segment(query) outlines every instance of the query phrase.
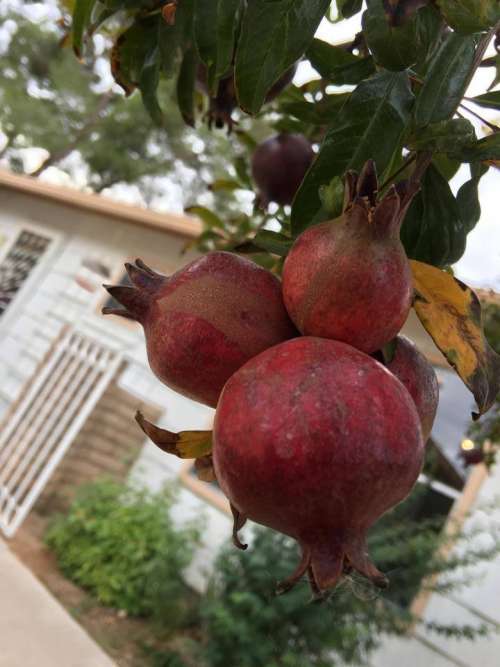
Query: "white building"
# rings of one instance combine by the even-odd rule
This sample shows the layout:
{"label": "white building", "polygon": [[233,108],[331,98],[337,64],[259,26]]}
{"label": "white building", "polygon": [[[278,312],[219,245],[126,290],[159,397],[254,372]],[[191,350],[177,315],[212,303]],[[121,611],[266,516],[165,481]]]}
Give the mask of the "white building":
{"label": "white building", "polygon": [[[214,411],[181,397],[161,385],[148,369],[141,326],[118,317],[103,317],[99,312],[108,298],[100,284],[121,282],[124,262],[140,257],[148,264],[168,275],[195,256],[191,253],[181,254],[185,245],[201,231],[195,219],[152,212],[0,171],[0,530],[11,536],[36,501],[41,502],[56,481],[70,485],[91,477],[101,470],[123,474],[131,468],[132,477],[156,489],[169,480],[179,480],[180,492],[175,511],[179,519],[204,516],[204,542],[188,572],[189,581],[200,589],[218,548],[230,538],[232,524],[225,498],[193,476],[191,464],[166,455],[145,441],[132,418],[136,406],[152,414],[158,424],[172,430],[209,428]],[[458,448],[469,419],[471,398],[453,372],[438,367],[441,385],[441,408],[433,435],[440,454],[442,473],[429,489],[436,511],[459,517],[493,498],[500,486],[500,470],[488,476],[483,466],[475,467],[467,478],[460,464]],[[472,643],[419,634],[418,630],[406,640],[388,639],[371,660],[372,667],[414,666],[443,667],[450,665],[492,667],[500,665],[500,636]],[[479,579],[451,597],[419,594],[412,607],[428,620],[475,624],[485,622],[500,630],[500,560],[475,569]],[[439,367],[442,358],[414,318],[407,324],[407,331]],[[470,521],[486,521],[485,515],[477,508]]]}

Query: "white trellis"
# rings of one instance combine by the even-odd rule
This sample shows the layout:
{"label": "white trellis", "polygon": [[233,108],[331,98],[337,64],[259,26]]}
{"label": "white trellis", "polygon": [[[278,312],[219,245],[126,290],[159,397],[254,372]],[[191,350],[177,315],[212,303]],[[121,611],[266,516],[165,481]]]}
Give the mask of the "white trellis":
{"label": "white trellis", "polygon": [[107,348],[101,344],[68,328],[53,346],[49,354],[30,380],[21,398],[7,417],[0,432],[0,530],[8,537],[12,537],[23,521],[48,482],[52,474],[118,370],[122,360],[120,353]]}

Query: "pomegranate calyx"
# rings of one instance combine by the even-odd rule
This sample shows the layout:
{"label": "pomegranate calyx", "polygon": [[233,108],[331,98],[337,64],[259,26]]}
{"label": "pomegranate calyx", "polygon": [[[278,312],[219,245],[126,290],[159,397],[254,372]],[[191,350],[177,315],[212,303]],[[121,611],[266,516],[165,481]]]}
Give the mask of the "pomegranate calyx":
{"label": "pomegranate calyx", "polygon": [[152,300],[154,300],[154,294],[169,278],[156,272],[149,267],[140,259],[136,259],[135,264],[126,263],[125,268],[133,286],[123,285],[102,285],[110,295],[123,306],[123,308],[105,307],[102,310],[103,315],[112,314],[142,322],[148,311]]}
{"label": "pomegranate calyx", "polygon": [[238,535],[239,530],[246,524],[247,518],[242,514],[237,509],[231,502],[230,507],[233,517],[232,541],[235,547],[241,550],[246,550],[249,545],[245,543],[242,543]]}

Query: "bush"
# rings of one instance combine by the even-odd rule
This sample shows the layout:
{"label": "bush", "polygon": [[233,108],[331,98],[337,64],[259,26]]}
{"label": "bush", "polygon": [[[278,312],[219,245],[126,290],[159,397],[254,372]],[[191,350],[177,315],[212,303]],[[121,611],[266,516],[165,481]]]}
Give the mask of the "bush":
{"label": "bush", "polygon": [[66,515],[55,517],[46,534],[46,543],[56,554],[60,568],[68,578],[92,592],[101,603],[121,609],[135,616],[152,616],[161,621],[164,627],[173,627],[185,620],[187,590],[180,573],[190,562],[196,539],[196,531],[193,526],[181,530],[173,526],[169,513],[174,498],[171,490],[155,494],[127,487],[123,484],[107,481],[100,481],[82,488]]}

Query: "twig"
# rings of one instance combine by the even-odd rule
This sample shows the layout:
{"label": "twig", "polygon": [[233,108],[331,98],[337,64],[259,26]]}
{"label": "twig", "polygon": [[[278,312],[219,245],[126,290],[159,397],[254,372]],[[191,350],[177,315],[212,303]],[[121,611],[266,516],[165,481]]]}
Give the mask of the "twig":
{"label": "twig", "polygon": [[418,154],[414,153],[408,157],[398,169],[385,180],[379,188],[379,191],[382,191],[398,176],[411,164],[416,160]]}
{"label": "twig", "polygon": [[460,107],[465,111],[469,113],[475,117],[479,120],[485,125],[491,129],[495,132],[499,131],[500,127],[490,122],[482,117],[482,116],[466,106],[462,103],[460,103]]}

